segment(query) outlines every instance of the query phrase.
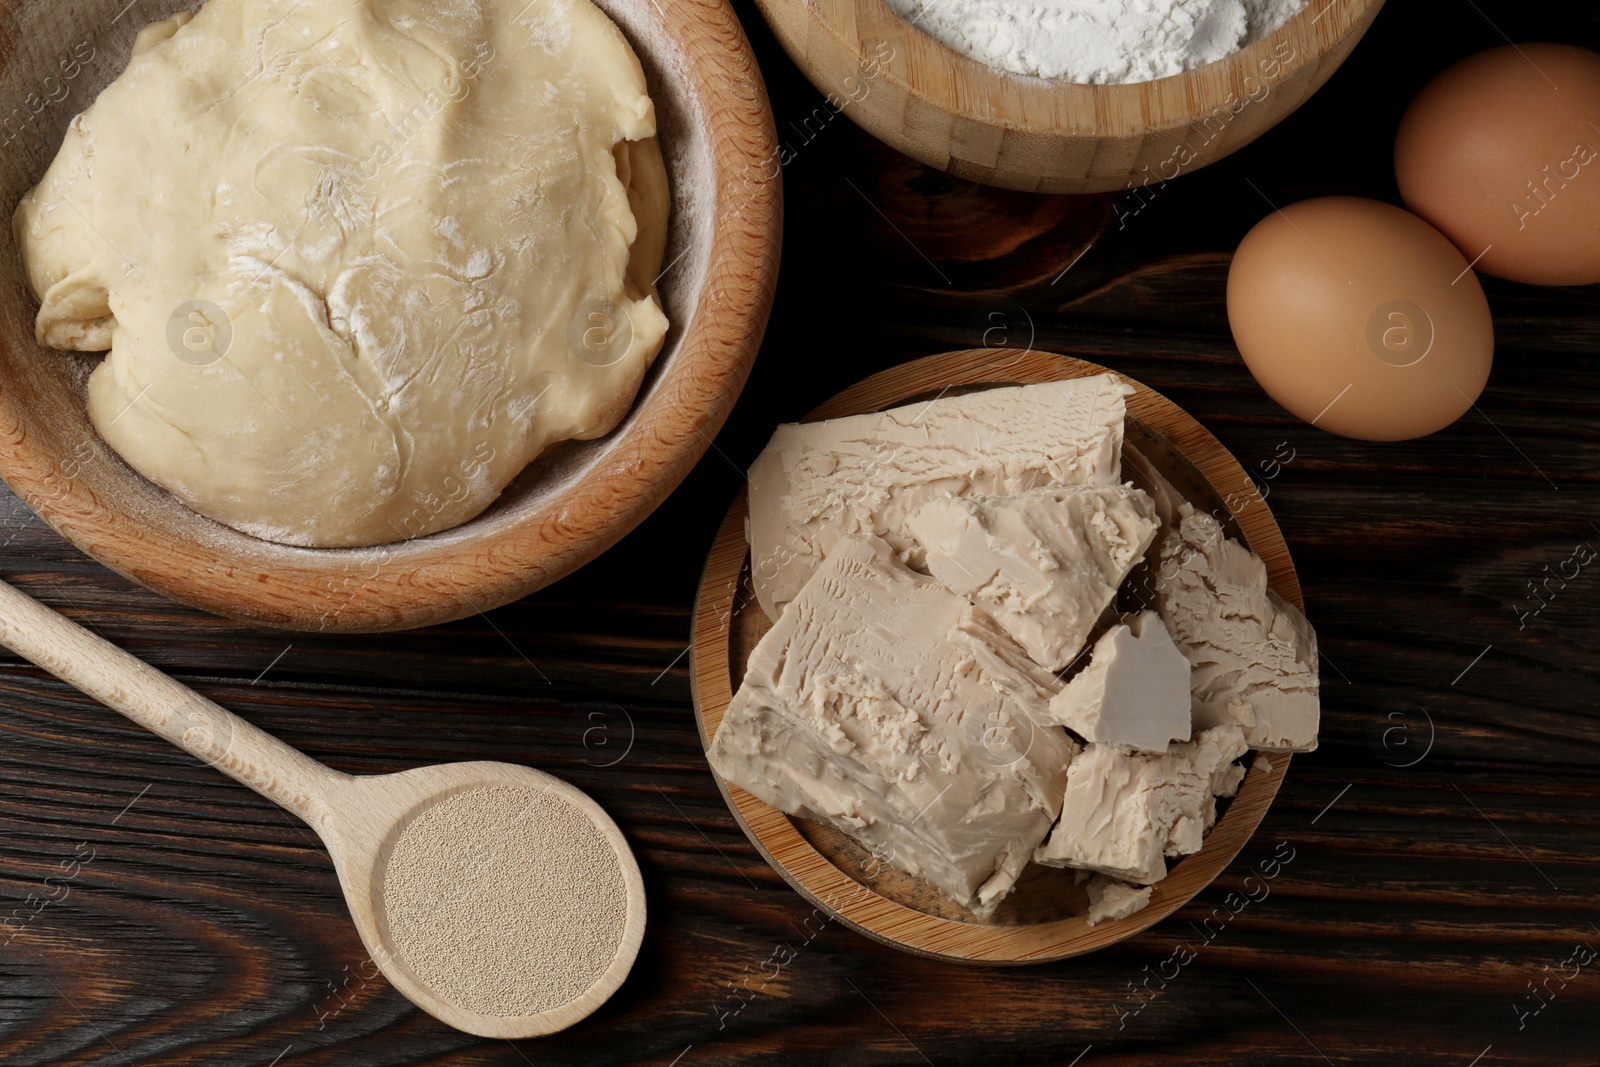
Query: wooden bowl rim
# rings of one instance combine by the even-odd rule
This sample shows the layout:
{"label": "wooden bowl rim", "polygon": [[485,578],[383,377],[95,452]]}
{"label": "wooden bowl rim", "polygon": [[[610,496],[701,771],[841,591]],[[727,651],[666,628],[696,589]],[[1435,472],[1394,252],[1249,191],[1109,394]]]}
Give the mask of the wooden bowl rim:
{"label": "wooden bowl rim", "polygon": [[[1049,962],[1094,951],[1142,932],[1173,913],[1214,881],[1250,840],[1279,789],[1292,759],[1288,754],[1272,753],[1269,760],[1252,758],[1242,786],[1197,853],[1186,857],[1156,887],[1149,905],[1128,917],[1088,926],[1085,915],[1036,924],[994,925],[949,920],[909,908],[858,882],[821,854],[786,815],[711,772],[732,813],[762,857],[807,901],[868,938],[917,955],[960,962],[1007,965]],[[1158,392],[1125,375],[1119,375],[1138,390],[1128,401],[1129,415],[1177,447],[1223,499],[1250,499],[1251,505],[1233,514],[1250,546],[1266,562],[1271,588],[1302,609],[1301,588],[1280,529],[1246,473],[1229,451],[1195,419]],[[703,747],[708,748],[734,692],[728,654],[734,603],[749,548],[745,542],[746,491],[741,489],[717,533],[697,594],[691,664],[692,698]],[[807,422],[886,408],[912,399],[898,383],[906,376],[953,386],[1038,383],[1107,373],[1107,368],[1068,356],[1036,351],[973,349],[927,357],[878,373],[845,390],[808,415]],[[780,853],[799,857],[787,866],[776,857]]]}
{"label": "wooden bowl rim", "polygon": [[[1229,76],[1239,71],[1248,77],[1284,40],[1296,43],[1295,55],[1282,62],[1286,73],[1319,64],[1347,35],[1367,23],[1386,0],[1309,0],[1308,5],[1277,30],[1222,59],[1190,71],[1148,81],[1103,85],[1039,78],[1001,70],[959,52],[905,21],[882,0],[842,0],[873,5],[927,43],[933,64],[910,64],[905,76],[887,66],[879,76],[934,110],[996,129],[1034,135],[1103,138],[1139,137],[1185,128],[1227,105]],[[761,9],[800,5],[817,28],[832,37],[837,47],[865,59],[866,51],[851,19],[848,25],[828,17],[841,0],[756,0]],[[1096,117],[1094,126],[1035,121],[998,116],[991,102],[1002,99],[1010,111],[1059,116],[1063,99]],[[1338,7],[1330,32],[1318,28],[1318,22]],[[955,84],[980,88],[977,92],[949,92]],[[1132,107],[1106,106],[1127,101]]]}
{"label": "wooden bowl rim", "polygon": [[[589,563],[643,521],[677,486],[705,453],[746,382],[764,334],[775,291],[782,232],[782,183],[766,178],[761,165],[778,151],[775,121],[752,48],[727,0],[648,1],[659,27],[691,62],[675,73],[692,85],[686,120],[704,126],[711,168],[706,191],[710,238],[703,280],[681,300],[689,318],[672,362],[644,385],[629,416],[591,463],[591,474],[501,527],[482,525],[484,517],[428,538],[367,549],[308,549],[252,540],[253,555],[211,542],[199,531],[218,525],[171,500],[195,519],[185,540],[156,537],[136,513],[103,499],[79,477],[62,477],[67,461],[40,444],[30,426],[32,415],[0,377],[0,474],[22,501],[79,549],[126,577],[188,605],[234,620],[284,629],[358,633],[387,632],[445,623],[515,601]],[[96,445],[118,463],[122,460],[95,435]]]}

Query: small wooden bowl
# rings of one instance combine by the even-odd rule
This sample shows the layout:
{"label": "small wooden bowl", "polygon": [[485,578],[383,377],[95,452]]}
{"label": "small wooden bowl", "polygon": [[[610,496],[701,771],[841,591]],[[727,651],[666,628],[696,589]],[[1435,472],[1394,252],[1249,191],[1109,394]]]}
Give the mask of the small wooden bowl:
{"label": "small wooden bowl", "polygon": [[789,56],[828,100],[821,110],[829,117],[841,110],[877,138],[923,163],[967,180],[1034,193],[1086,193],[1130,189],[1165,181],[1225,157],[1260,136],[1306,101],[1337,69],[1367,30],[1384,0],[1316,0],[1283,27],[1230,57],[1190,72],[1150,82],[1097,86],[1008,74],[958,53],[910,25],[881,0],[756,0]]}
{"label": "small wooden bowl", "polygon": [[[65,354],[41,348],[34,340],[35,302],[24,283],[15,247],[0,259],[0,474],[22,500],[83,551],[134,580],[192,606],[236,619],[285,629],[376,632],[438,624],[514,601],[569,574],[621,539],[666,498],[703,454],[736,400],[759,348],[774,291],[781,234],[781,183],[768,179],[760,164],[775,152],[776,134],[763,82],[743,31],[725,0],[596,0],[625,31],[644,65],[657,111],[672,186],[673,214],[661,291],[673,329],[627,420],[606,439],[556,448],[525,471],[488,512],[458,530],[376,550],[313,550],[269,544],[203,518],[129,468],[98,436],[86,417],[84,385],[99,356]],[[129,10],[126,0],[20,0],[9,12],[0,39],[0,113],[13,116],[0,133],[0,203],[8,214],[54,159],[69,121],[125,66],[134,34],[146,23],[198,5],[194,0],[149,0]]]}
{"label": "small wooden bowl", "polygon": [[[1146,907],[1124,919],[1087,925],[1087,895],[1070,870],[1030,866],[993,918],[982,922],[919,880],[878,864],[866,849],[830,826],[788,816],[718,778],[729,807],[762,856],[808,901],[862,934],[914,954],[969,962],[1012,964],[1045,962],[1093,951],[1137,934],[1174,912],[1215,879],[1250,839],[1280,787],[1291,757],[1274,753],[1268,760],[1251,757],[1246,778],[1197,852],[1175,864]],[[1272,587],[1293,604],[1302,605],[1298,581],[1280,530],[1245,471],[1207,430],[1163,396],[1135,382],[1137,393],[1129,398],[1128,440],[1195,505],[1233,518],[1225,525],[1264,559]],[[741,493],[720,528],[705,568],[696,608],[692,672],[694,704],[703,743],[708,747],[743,676],[750,653],[771,626],[754,598],[744,526],[747,502]],[[1104,373],[1104,368],[1072,358],[1035,352],[982,349],[945,354],[902,365],[858,383],[811,414],[809,421],[881,410],[958,389],[1051,381]]]}

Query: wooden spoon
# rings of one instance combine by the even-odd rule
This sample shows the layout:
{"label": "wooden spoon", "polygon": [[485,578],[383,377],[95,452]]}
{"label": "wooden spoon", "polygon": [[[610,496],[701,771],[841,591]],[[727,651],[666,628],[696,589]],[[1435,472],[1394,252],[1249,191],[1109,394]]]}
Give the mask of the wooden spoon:
{"label": "wooden spoon", "polygon": [[[96,637],[4,582],[0,582],[0,643],[295,814],[318,833],[331,855],[351,914],[373,962],[403,995],[444,1023],[479,1036],[510,1039],[538,1036],[564,1029],[589,1015],[621,985],[637,956],[646,918],[642,879],[635,858],[616,825],[594,801],[573,786],[534,769],[504,763],[480,762],[428,767],[385,776],[355,777],[334,771],[258,729],[120,649]],[[515,938],[539,929],[537,922],[506,924],[495,908],[464,907],[462,898],[452,893],[405,917],[407,954],[392,933],[385,884],[407,882],[417,850],[394,847],[408,828],[442,802],[485,789],[509,790],[572,809],[593,824],[589,851],[569,870],[588,870],[596,843],[603,841],[616,868],[610,921],[569,923],[560,934],[566,944],[574,936],[591,938],[583,957],[603,961],[596,977],[568,1000],[523,1013],[516,1009],[530,1002],[525,993],[505,997],[506,975],[494,973],[466,944],[516,950]],[[469,879],[471,857],[505,854],[507,831],[513,826],[535,838],[545,831],[541,820],[481,820],[465,834],[450,834],[450,855],[464,857],[461,879]],[[508,1006],[500,1010],[493,991],[452,998],[419,977],[416,965],[439,960],[470,989],[481,976]],[[546,872],[530,871],[488,891],[524,894]],[[505,863],[489,865],[503,878]]]}

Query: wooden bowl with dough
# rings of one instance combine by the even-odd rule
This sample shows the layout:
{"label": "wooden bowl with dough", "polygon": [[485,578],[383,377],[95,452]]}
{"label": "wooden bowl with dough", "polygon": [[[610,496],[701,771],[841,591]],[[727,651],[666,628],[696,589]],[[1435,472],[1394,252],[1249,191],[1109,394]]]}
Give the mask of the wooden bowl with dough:
{"label": "wooden bowl with dough", "polygon": [[[569,574],[621,539],[662,502],[706,451],[745,383],[764,331],[775,286],[781,230],[781,187],[764,164],[776,153],[776,134],[763,83],[743,31],[725,0],[596,0],[625,32],[644,65],[656,107],[672,189],[672,223],[660,290],[673,328],[626,421],[603,440],[559,446],[531,465],[487,512],[458,529],[381,549],[298,549],[261,541],[200,516],[126,465],[99,437],[87,418],[84,386],[100,356],[48,351],[34,341],[36,302],[24,282],[14,241],[0,269],[0,474],[23,501],[80,549],[129,578],[187,604],[231,618],[285,629],[378,632],[439,624],[514,601]],[[68,5],[45,0],[22,0],[9,6],[0,41],[0,198],[7,218],[55,157],[68,124],[126,65],[133,37],[147,23],[199,6],[194,0],[88,0]]]}
{"label": "wooden bowl with dough", "polygon": [[1323,85],[1356,46],[1384,0],[1315,0],[1277,31],[1225,59],[1177,76],[1126,85],[1089,85],[1010,74],[958,53],[909,24],[882,0],[756,0],[786,52],[830,103],[880,140],[923,163],[971,181],[1034,193],[1087,193],[1132,189],[1165,181],[1221,159],[1256,139],[1300,106]]}
{"label": "wooden bowl with dough", "polygon": [[[1124,918],[1089,925],[1087,891],[1071,870],[1030,865],[991,919],[981,920],[918,879],[879,863],[868,850],[830,825],[784,814],[718,776],[716,780],[734,816],[758,851],[793,888],[822,912],[870,938],[914,954],[963,962],[1011,965],[1046,962],[1098,950],[1139,933],[1180,909],[1219,876],[1249,841],[1276,796],[1291,761],[1289,754],[1248,754],[1247,775],[1196,853],[1175,861],[1146,906]],[[1203,427],[1168,398],[1126,377],[1137,391],[1128,400],[1126,440],[1139,454],[1124,464],[1148,463],[1199,509],[1224,517],[1224,528],[1262,558],[1272,588],[1296,607],[1304,607],[1298,579],[1281,532],[1257,488],[1231,454]],[[746,496],[739,494],[713,543],[697,597],[691,674],[696,717],[703,744],[708,750],[744,677],[748,657],[772,625],[756,602],[745,532]],[[889,369],[845,390],[810,415],[805,422],[878,411],[965,391],[1097,375],[1107,369],[1075,358],[1035,351],[978,349],[933,356]]]}

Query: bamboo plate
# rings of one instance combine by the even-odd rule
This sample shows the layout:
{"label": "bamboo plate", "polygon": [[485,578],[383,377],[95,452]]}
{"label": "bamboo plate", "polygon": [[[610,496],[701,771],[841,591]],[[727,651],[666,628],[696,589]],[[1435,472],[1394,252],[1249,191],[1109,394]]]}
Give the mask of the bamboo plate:
{"label": "bamboo plate", "polygon": [[[1181,859],[1157,885],[1149,905],[1125,919],[1086,924],[1087,894],[1069,871],[1032,865],[992,919],[981,922],[917,879],[876,864],[867,851],[830,826],[785,815],[718,777],[718,783],[735,817],[762,855],[803,897],[844,924],[876,940],[923,956],[995,964],[1045,962],[1090,952],[1139,933],[1169,915],[1212,882],[1251,837],[1277,793],[1291,758],[1275,753],[1267,761],[1251,755],[1246,779],[1196,854]],[[1261,496],[1238,463],[1207,430],[1166,398],[1134,381],[1137,392],[1128,399],[1128,439],[1188,500],[1217,514],[1231,535],[1243,539],[1265,562],[1272,587],[1288,601],[1303,607],[1298,581],[1282,535]],[[703,744],[708,747],[741,680],[750,653],[770,626],[754,597],[745,535],[746,499],[742,492],[719,529],[704,572],[696,605],[692,669],[694,705]],[[1045,382],[1101,374],[1106,368],[1068,357],[1036,352],[982,349],[955,352],[915,361],[873,376],[844,391],[807,417],[811,421],[882,410],[957,389]]]}
{"label": "bamboo plate", "polygon": [[[956,52],[910,25],[881,0],[757,0],[757,5],[792,60],[827,99],[815,112],[820,119],[842,111],[874,136],[923,163],[968,180],[1029,192],[1078,193],[1131,189],[1166,181],[1222,158],[1256,139],[1300,106],[1328,80],[1366,32],[1384,0],[1309,0],[1307,8],[1277,31],[1229,57],[1193,71],[1155,81],[1122,85],[1087,85],[1008,74]],[[801,121],[791,153],[810,135],[811,115]]]}
{"label": "bamboo plate", "polygon": [[[137,582],[195,607],[246,622],[295,630],[379,632],[435,625],[509,603],[564,577],[621,539],[659,505],[701,457],[734,404],[757,355],[775,288],[781,239],[781,186],[756,167],[776,150],[773,119],[754,55],[727,0],[596,0],[624,31],[642,62],[655,106],[672,189],[672,216],[660,289],[673,327],[626,420],[604,439],[563,445],[534,461],[487,512],[455,530],[382,548],[339,550],[293,548],[261,541],[204,518],[132,470],[101,440],[85,414],[86,377],[101,357],[44,350],[34,339],[36,303],[26,290],[14,244],[0,252],[0,474],[23,501],[82,551]],[[12,0],[0,30],[0,111],[6,115],[0,164],[0,203],[8,213],[54,159],[69,121],[125,66],[134,35],[145,23],[200,6],[198,0],[76,0]]]}

